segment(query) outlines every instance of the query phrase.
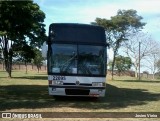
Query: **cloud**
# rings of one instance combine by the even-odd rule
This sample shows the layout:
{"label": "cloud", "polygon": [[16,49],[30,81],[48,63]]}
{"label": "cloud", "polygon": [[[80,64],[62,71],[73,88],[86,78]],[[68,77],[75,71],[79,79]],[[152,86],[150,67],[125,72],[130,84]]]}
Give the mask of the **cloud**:
{"label": "cloud", "polygon": [[148,23],[147,24],[145,28],[145,31],[151,32],[153,35],[158,33],[159,32],[160,22],[159,23],[160,15],[160,0],[98,0],[100,1],[94,0],[84,0],[86,1],[78,0],[69,0],[71,1],[63,0],[33,0],[36,2],[40,5],[41,9],[46,13],[46,18],[45,22],[49,27],[49,24],[54,22],[63,23],[89,23],[94,21],[96,17],[105,18],[109,19],[111,16],[115,16],[116,14],[119,9],[123,9],[127,10],[128,9],[132,9],[137,10],[137,14],[143,17],[143,21]]}
{"label": "cloud", "polygon": [[160,7],[160,1],[158,0],[134,0],[135,6],[136,4],[135,8],[143,13],[149,13],[147,14],[152,13],[159,13]]}

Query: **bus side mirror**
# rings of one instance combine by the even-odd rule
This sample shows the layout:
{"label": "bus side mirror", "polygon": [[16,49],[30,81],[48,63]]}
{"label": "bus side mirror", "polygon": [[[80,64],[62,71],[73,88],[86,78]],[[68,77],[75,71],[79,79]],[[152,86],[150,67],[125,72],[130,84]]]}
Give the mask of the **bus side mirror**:
{"label": "bus side mirror", "polygon": [[43,59],[44,58],[48,57],[47,56],[48,46],[45,41],[42,46],[42,51],[41,51]]}

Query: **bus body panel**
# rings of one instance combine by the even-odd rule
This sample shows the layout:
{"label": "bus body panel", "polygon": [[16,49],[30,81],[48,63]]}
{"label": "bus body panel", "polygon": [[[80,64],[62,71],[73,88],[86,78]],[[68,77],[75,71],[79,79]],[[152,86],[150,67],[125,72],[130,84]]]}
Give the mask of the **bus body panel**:
{"label": "bus body panel", "polygon": [[49,28],[49,38],[51,42],[59,42],[66,43],[70,42],[75,43],[80,43],[97,44],[106,44],[106,40],[104,28],[103,28],[99,26],[84,24],[73,24],[57,23],[53,23],[55,24],[51,24]]}
{"label": "bus body panel", "polygon": [[64,23],[54,23],[49,25],[49,34],[47,44],[48,44],[47,48],[47,63],[48,71],[49,95],[57,96],[82,96],[101,97],[105,97],[106,68],[107,58],[106,53],[107,55],[106,48],[107,46],[105,32],[104,28],[97,26],[84,24]]}
{"label": "bus body panel", "polygon": [[[105,95],[105,84],[106,78],[104,77],[90,77],[74,76],[65,76],[49,75],[48,78],[49,81],[52,81],[52,85],[50,82],[48,89],[49,87],[49,95],[53,95],[70,96],[85,96],[100,97],[104,97]],[[60,85],[54,83],[53,81],[61,81],[64,83]],[[94,86],[93,83],[102,83],[102,85],[98,86]]]}

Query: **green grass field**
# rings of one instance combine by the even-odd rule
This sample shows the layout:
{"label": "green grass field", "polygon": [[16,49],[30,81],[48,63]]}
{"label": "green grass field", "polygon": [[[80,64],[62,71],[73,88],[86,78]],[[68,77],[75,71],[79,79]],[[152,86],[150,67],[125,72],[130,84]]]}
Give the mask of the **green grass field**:
{"label": "green grass field", "polygon": [[7,78],[6,72],[0,71],[0,111],[17,112],[160,112],[160,79],[154,80],[144,80],[140,81],[130,77],[116,77],[115,80],[111,81],[109,76],[107,80],[106,91],[106,97],[97,99],[93,98],[87,98],[75,97],[77,98],[69,97],[62,97],[58,99],[54,99],[53,97],[48,95],[48,85],[47,76],[45,72],[41,72],[39,73],[31,71],[27,74],[23,72],[14,71],[12,74],[13,78]]}

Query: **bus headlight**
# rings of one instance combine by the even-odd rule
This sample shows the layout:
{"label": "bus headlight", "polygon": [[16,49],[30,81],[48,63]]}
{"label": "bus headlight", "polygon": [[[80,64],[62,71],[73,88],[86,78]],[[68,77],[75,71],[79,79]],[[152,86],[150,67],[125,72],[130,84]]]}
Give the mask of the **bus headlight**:
{"label": "bus headlight", "polygon": [[105,86],[105,83],[103,82],[92,82],[92,86],[97,87],[101,87]]}
{"label": "bus headlight", "polygon": [[56,80],[51,82],[53,83],[51,84],[56,85],[63,85],[63,81],[58,81]]}

